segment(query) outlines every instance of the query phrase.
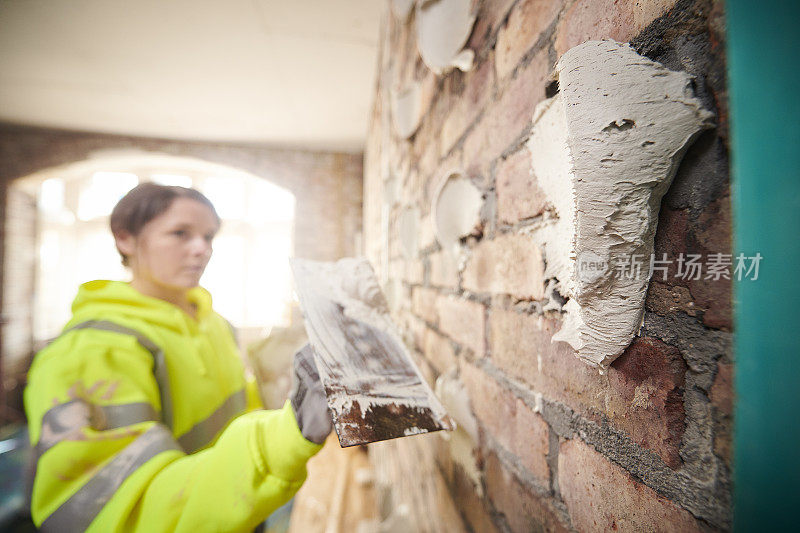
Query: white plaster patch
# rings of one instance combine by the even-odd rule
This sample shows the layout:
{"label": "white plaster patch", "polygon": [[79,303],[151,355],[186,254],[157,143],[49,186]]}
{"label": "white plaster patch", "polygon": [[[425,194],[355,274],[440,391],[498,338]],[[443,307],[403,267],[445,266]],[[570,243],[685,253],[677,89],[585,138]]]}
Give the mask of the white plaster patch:
{"label": "white plaster patch", "polygon": [[480,214],[483,203],[482,194],[478,188],[457,169],[446,173],[433,199],[432,212],[435,235],[442,248],[455,256],[459,246],[461,238],[468,236],[480,227]]}
{"label": "white plaster patch", "polygon": [[422,84],[418,82],[412,82],[409,86],[401,90],[396,91],[392,91],[391,106],[392,121],[395,131],[401,138],[406,139],[412,136],[416,131],[420,124],[422,116],[421,110]]}
{"label": "white plaster patch", "polygon": [[[712,115],[692,93],[690,75],[673,71],[636,53],[629,45],[610,41],[590,41],[569,50],[556,64],[560,93],[536,106],[532,136],[529,141],[533,170],[557,217],[532,233],[542,248],[547,264],[545,277],[557,280],[554,288],[569,299],[563,307],[565,316],[562,328],[552,339],[569,343],[583,361],[604,371],[627,347],[641,325],[649,276],[647,270],[653,245],[661,199],[671,183],[684,152],[701,131],[712,126]],[[618,258],[630,260],[636,254],[645,261],[642,276],[616,277],[612,269]]]}
{"label": "white plaster patch", "polygon": [[439,398],[451,417],[470,437],[474,442],[478,442],[478,430],[477,421],[470,408],[470,398],[463,383],[455,374],[452,370],[437,377],[435,388],[435,392],[438,398]]}
{"label": "white plaster patch", "polygon": [[416,20],[418,49],[423,60],[432,71],[440,76],[455,67],[465,72],[473,67],[474,51],[463,48],[469,37],[476,17],[472,13],[472,0],[421,0],[417,3]]}
{"label": "white plaster patch", "polygon": [[480,470],[473,451],[478,443],[478,423],[471,409],[470,398],[463,383],[456,374],[456,369],[453,369],[439,376],[436,381],[435,392],[450,416],[457,424],[452,433],[440,433],[448,441],[452,459],[459,464],[473,483],[478,493],[482,496],[482,487]]}
{"label": "white plaster patch", "polygon": [[408,260],[416,258],[418,253],[419,243],[420,211],[418,207],[414,206],[403,210],[398,220],[400,239],[404,258]]}
{"label": "white plaster patch", "polygon": [[[345,258],[333,263],[296,259],[291,262],[298,296],[303,310],[307,333],[313,346],[317,368],[326,391],[328,404],[334,416],[334,425],[343,446],[402,436],[386,434],[399,428],[393,426],[388,429],[378,421],[372,437],[367,437],[365,432],[373,431],[366,420],[367,414],[377,408],[393,407],[402,414],[402,408],[425,412],[437,429],[452,429],[451,420],[412,359],[389,315],[388,305],[369,262],[362,258]],[[415,425],[404,428],[416,432],[429,431]],[[343,416],[352,418],[358,409],[359,419],[347,421]]]}

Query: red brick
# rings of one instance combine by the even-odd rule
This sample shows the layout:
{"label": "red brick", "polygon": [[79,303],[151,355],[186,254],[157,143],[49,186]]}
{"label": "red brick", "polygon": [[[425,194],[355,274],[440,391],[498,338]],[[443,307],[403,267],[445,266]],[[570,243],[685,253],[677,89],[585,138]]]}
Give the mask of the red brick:
{"label": "red brick", "polygon": [[497,511],[505,516],[506,521],[513,532],[530,532],[534,531],[563,532],[568,531],[559,518],[557,513],[548,501],[532,493],[521,484],[512,474],[507,471],[499,460],[494,454],[490,453],[487,458],[486,465],[486,482],[488,497]]}
{"label": "red brick", "polygon": [[517,3],[510,13],[507,24],[499,31],[496,46],[496,66],[498,79],[504,78],[514,69],[525,54],[537,41],[542,31],[546,29],[556,17],[562,6],[564,0],[528,0]]}
{"label": "red brick", "polygon": [[685,532],[700,531],[700,526],[690,513],[674,504],[648,487],[636,481],[632,476],[578,439],[563,442],[560,446],[558,473],[560,492],[569,512],[572,524],[578,531],[678,531]]}
{"label": "red brick", "polygon": [[420,260],[409,260],[403,262],[404,266],[403,276],[402,279],[407,282],[413,284],[421,284],[424,280],[424,263]]}
{"label": "red brick", "polygon": [[471,123],[472,124],[485,106],[487,101],[493,96],[494,76],[491,54],[488,60],[484,61],[478,68],[467,73],[455,72],[446,79],[451,91],[459,88],[455,85],[463,84],[463,90],[458,95],[451,95],[451,110],[442,126],[441,135],[441,155],[445,156]]}
{"label": "red brick", "polygon": [[525,147],[499,163],[496,171],[497,211],[499,221],[512,224],[524,219],[534,217],[542,214],[547,204],[545,194],[538,185],[536,178],[532,172],[530,151]]}
{"label": "red brick", "polygon": [[405,281],[408,283],[416,285],[421,284],[424,280],[424,265],[421,259],[412,259],[410,260],[394,255],[389,263],[389,274],[391,278]]}
{"label": "red brick", "polygon": [[453,296],[440,296],[437,300],[437,311],[439,318],[439,327],[441,331],[466,348],[470,349],[478,357],[482,357],[485,351],[484,316],[484,308],[481,304]]}
{"label": "red brick", "polygon": [[479,497],[472,482],[462,470],[458,467],[454,467],[452,471],[452,479],[448,483],[450,486],[454,502],[461,511],[474,532],[487,533],[491,533],[499,531],[492,521],[483,501]]}
{"label": "red brick", "polygon": [[663,204],[660,212],[654,244],[654,250],[657,258],[661,259],[663,254],[667,254],[667,259],[673,261],[669,265],[667,280],[663,280],[660,272],[654,273],[654,280],[672,285],[685,285],[684,281],[676,277],[677,269],[676,259],[680,254],[687,254],[686,239],[689,230],[688,223],[688,210],[673,210]]}
{"label": "red brick", "polygon": [[662,316],[675,313],[677,311],[681,311],[690,316],[696,316],[698,311],[688,288],[680,286],[673,286],[651,280],[648,289],[646,299],[646,305],[647,309],[653,311]]}
{"label": "red brick", "polygon": [[[534,386],[538,383],[538,363],[540,350],[550,348],[548,335],[543,331],[544,319],[542,318],[497,308],[492,308],[489,317],[490,340],[489,345],[491,359],[494,365],[505,372],[509,376]],[[572,353],[564,355],[572,357]]]}
{"label": "red brick", "polygon": [[448,288],[454,288],[458,287],[459,280],[458,275],[458,265],[455,259],[451,253],[443,251],[439,251],[429,255],[430,275],[430,282],[433,286]]}
{"label": "red brick", "polygon": [[733,382],[733,364],[720,362],[718,368],[716,376],[709,395],[716,412],[714,435],[714,452],[729,465],[732,457],[732,449],[731,418],[733,414],[734,397]]}
{"label": "red brick", "polygon": [[[732,258],[730,269],[730,279],[707,279],[693,280],[689,282],[690,291],[697,301],[698,305],[705,309],[703,320],[704,324],[709,327],[728,330],[732,330],[732,301],[731,286],[734,275],[735,259]],[[730,198],[726,196],[711,203],[698,217],[694,231],[694,236],[700,248],[697,252],[702,253],[704,262],[708,260],[708,255],[716,253],[731,254],[731,227]]]}
{"label": "red brick", "polygon": [[467,47],[478,52],[484,49],[491,37],[497,30],[511,7],[517,0],[473,0],[473,13],[476,13],[476,20]]}
{"label": "red brick", "polygon": [[551,67],[546,49],[533,57],[530,63],[518,72],[515,78],[507,82],[498,99],[485,112],[483,117],[466,138],[464,142],[464,162],[470,175],[480,175],[486,178],[491,163],[507,149],[517,139],[530,128],[534,109],[537,103],[545,98],[545,88]]}
{"label": "red brick", "polygon": [[[707,327],[730,331],[732,327],[732,300],[731,287],[732,281],[720,278],[719,280],[707,279],[693,280],[689,281],[689,289],[698,307],[704,309],[703,322]],[[707,261],[707,256],[703,256],[702,261]]]}
{"label": "red brick", "polygon": [[473,365],[466,363],[462,367],[462,378],[466,386],[474,413],[480,422],[503,448],[519,458],[519,463],[545,486],[549,484],[550,474],[546,459],[549,448],[549,430],[547,425],[539,414],[530,409],[524,402],[502,387],[495,380]]}
{"label": "red brick", "polygon": [[413,354],[415,363],[420,370],[425,382],[431,389],[435,388],[435,384],[437,376],[431,366],[421,353],[415,351]]}
{"label": "red brick", "polygon": [[700,214],[697,219],[694,235],[698,243],[709,253],[730,253],[731,249],[731,237],[732,227],[730,205],[730,196],[725,196],[710,203]]}
{"label": "red brick", "polygon": [[604,414],[614,427],[629,434],[634,441],[660,455],[666,464],[674,468],[680,465],[679,448],[684,425],[684,413],[681,393],[686,367],[677,350],[655,339],[637,338],[625,352],[613,363],[605,377],[576,358],[573,349],[564,342],[551,343],[552,334],[561,326],[556,320],[492,308],[489,316],[490,332],[490,356],[493,363],[508,375],[524,382],[548,399],[564,403],[589,419],[598,420]]}
{"label": "red brick", "polygon": [[508,294],[524,299],[541,299],[544,295],[544,265],[539,247],[534,242],[529,235],[504,234],[492,240],[483,239],[472,249],[463,274],[463,288],[479,293]]}
{"label": "red brick", "polygon": [[404,328],[406,333],[404,338],[408,339],[410,335],[411,342],[408,343],[418,350],[422,350],[424,342],[424,334],[427,328],[424,322],[413,315],[406,314],[405,320],[398,320],[398,325]]}
{"label": "red brick", "polygon": [[457,367],[457,361],[454,350],[450,341],[445,337],[428,328],[423,332],[422,343],[422,351],[425,357],[440,375],[452,369]]}
{"label": "red brick", "polygon": [[613,364],[608,374],[610,392],[606,407],[606,413],[615,426],[627,432],[635,442],[659,454],[668,466],[676,469],[681,465],[679,449],[684,429],[684,414],[682,392],[686,366],[677,349],[655,339],[637,338]]}
{"label": "red brick", "polygon": [[555,41],[555,48],[558,57],[571,48],[589,40],[612,39],[621,42],[628,42],[645,28],[648,24],[671,8],[677,0],[654,0],[646,2],[639,0],[579,0],[567,9],[558,26]]}
{"label": "red brick", "polygon": [[412,293],[412,312],[430,324],[434,325],[438,323],[438,316],[436,306],[436,300],[439,293],[435,290],[421,287],[414,287]]}
{"label": "red brick", "polygon": [[[422,181],[426,181],[434,178],[437,170],[440,157],[439,147],[438,130],[434,131],[434,126],[424,126],[418,131],[415,143],[415,155],[419,176]],[[415,188],[412,192],[418,194],[418,189]],[[440,123],[436,122],[436,128],[438,128]],[[432,124],[436,121],[429,121]]]}
{"label": "red brick", "polygon": [[734,395],[733,384],[733,365],[720,362],[718,366],[717,374],[710,391],[710,398],[713,404],[722,415],[729,416],[733,414]]}

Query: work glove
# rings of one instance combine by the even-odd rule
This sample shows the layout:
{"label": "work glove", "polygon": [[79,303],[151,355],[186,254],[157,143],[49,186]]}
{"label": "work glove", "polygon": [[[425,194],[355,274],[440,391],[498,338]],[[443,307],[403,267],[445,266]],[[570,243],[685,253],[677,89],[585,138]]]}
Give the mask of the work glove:
{"label": "work glove", "polygon": [[323,386],[316,367],[313,348],[307,343],[302,349],[295,354],[293,362],[294,372],[292,387],[290,394],[290,400],[298,426],[304,438],[317,444],[322,444],[332,429],[332,421]]}

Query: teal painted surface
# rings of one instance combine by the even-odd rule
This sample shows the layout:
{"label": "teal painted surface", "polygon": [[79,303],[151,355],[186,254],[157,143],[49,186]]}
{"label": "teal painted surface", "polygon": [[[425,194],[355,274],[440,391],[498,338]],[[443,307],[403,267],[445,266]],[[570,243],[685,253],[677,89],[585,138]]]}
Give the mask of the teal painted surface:
{"label": "teal painted surface", "polygon": [[763,257],[758,280],[734,283],[735,332],[735,387],[737,396],[734,437],[734,530],[741,531],[784,529],[797,530],[800,507],[800,322],[800,133],[800,77],[798,53],[800,49],[800,1],[754,2],[750,0],[728,0],[728,51],[734,220],[734,251],[752,255],[759,251]]}

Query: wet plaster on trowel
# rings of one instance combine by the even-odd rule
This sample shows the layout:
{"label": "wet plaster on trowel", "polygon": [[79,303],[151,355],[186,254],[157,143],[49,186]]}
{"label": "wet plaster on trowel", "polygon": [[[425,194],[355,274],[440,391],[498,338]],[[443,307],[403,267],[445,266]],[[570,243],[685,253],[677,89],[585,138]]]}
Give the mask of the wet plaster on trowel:
{"label": "wet plaster on trowel", "polygon": [[[690,75],[676,72],[637,54],[629,45],[610,41],[589,41],[566,52],[556,66],[560,93],[536,106],[529,145],[533,173],[556,213],[532,234],[546,257],[546,278],[556,279],[554,288],[567,299],[563,326],[552,339],[569,343],[581,360],[603,371],[625,350],[641,326],[649,278],[648,271],[661,200],[669,187],[685,151],[701,131],[712,126],[712,115],[693,94]],[[641,276],[615,276],[615,259],[637,255],[643,264]]]}
{"label": "wet plaster on trowel", "polygon": [[[410,357],[396,328],[389,315],[387,303],[371,266],[366,259],[346,258],[333,263],[327,263],[296,259],[292,261],[297,290],[305,316],[306,329],[315,351],[317,367],[328,397],[328,404],[334,414],[335,425],[343,445],[358,444],[343,436],[363,431],[364,427],[350,427],[339,416],[360,411],[360,419],[366,422],[370,411],[383,408],[395,409],[400,405],[411,411],[423,411],[437,429],[452,429],[451,422],[444,408],[427,385],[419,369]],[[410,426],[404,428],[403,436],[427,432],[426,428]],[[343,322],[334,323],[327,321],[332,317]]]}

